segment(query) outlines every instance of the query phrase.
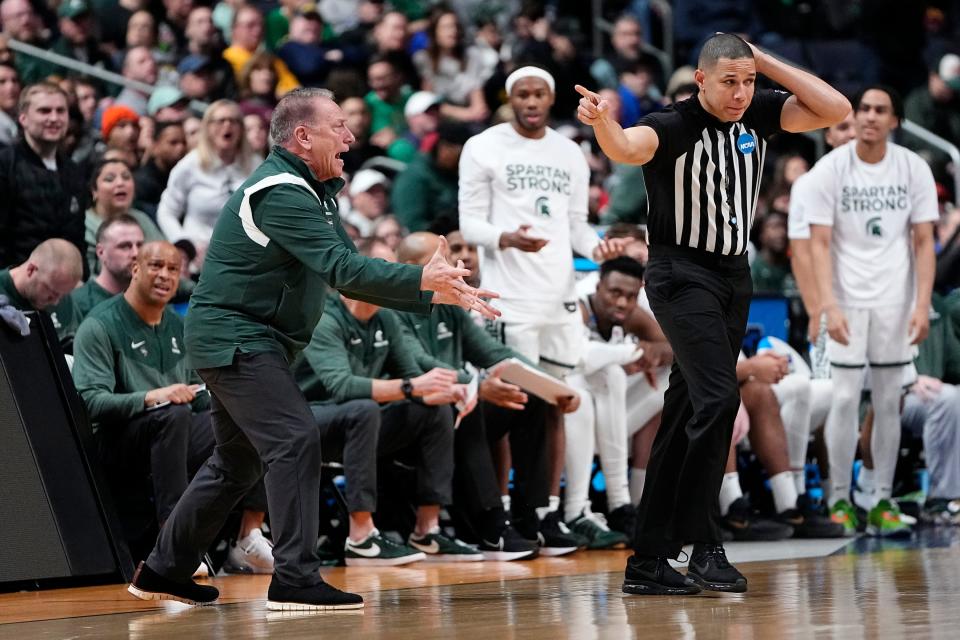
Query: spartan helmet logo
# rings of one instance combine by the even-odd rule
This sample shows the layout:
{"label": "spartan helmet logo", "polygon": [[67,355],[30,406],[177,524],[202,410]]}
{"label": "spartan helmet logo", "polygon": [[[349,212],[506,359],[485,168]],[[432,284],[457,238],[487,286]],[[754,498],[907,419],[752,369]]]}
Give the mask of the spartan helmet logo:
{"label": "spartan helmet logo", "polygon": [[866,224],[867,235],[875,237],[882,238],[884,234],[882,225],[881,224],[881,217],[874,217],[868,220]]}
{"label": "spartan helmet logo", "polygon": [[542,196],[537,198],[535,202],[535,213],[539,215],[546,216],[550,216],[551,214],[549,206],[549,200],[546,196]]}

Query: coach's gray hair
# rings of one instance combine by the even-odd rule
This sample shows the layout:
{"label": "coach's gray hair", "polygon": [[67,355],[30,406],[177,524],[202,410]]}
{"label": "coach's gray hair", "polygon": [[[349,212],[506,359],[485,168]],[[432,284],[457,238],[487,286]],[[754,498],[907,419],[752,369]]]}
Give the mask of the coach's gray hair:
{"label": "coach's gray hair", "polygon": [[271,118],[270,135],[275,144],[283,146],[289,142],[296,127],[305,123],[313,123],[315,118],[315,110],[314,99],[319,98],[326,98],[333,101],[335,98],[333,93],[325,88],[299,88],[291,91],[283,96],[276,107]]}

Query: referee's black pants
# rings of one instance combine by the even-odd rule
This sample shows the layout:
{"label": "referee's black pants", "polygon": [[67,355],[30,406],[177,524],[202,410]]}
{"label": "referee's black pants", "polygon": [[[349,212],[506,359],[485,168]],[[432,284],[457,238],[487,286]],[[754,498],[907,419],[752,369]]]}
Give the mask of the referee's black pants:
{"label": "referee's black pants", "polygon": [[740,400],[735,368],[746,325],[752,291],[751,277],[746,256],[718,256],[681,248],[651,246],[649,263],[645,274],[647,295],[653,312],[674,351],[674,362],[665,396],[661,425],[652,448],[633,544],[638,555],[677,558],[684,543],[721,543],[718,497]]}

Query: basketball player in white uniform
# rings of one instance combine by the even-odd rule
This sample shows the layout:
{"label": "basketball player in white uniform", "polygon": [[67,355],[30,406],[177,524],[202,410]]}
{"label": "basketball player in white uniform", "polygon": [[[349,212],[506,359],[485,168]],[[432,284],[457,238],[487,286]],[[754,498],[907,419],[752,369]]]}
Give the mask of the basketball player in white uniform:
{"label": "basketball player in white uniform", "polygon": [[912,361],[911,345],[921,342],[927,334],[935,263],[932,223],[939,218],[933,173],[918,155],[886,140],[902,116],[902,102],[894,90],[876,85],[863,90],[854,100],[856,138],[823,157],[811,172],[809,182],[812,256],[822,310],[826,315],[829,340],[827,348],[834,391],[825,431],[830,460],[831,511],[837,520],[856,528],[857,518],[849,499],[851,469],[856,449],[859,402],[866,365],[870,366],[872,402],[876,416],[871,445],[874,468],[874,494],[866,530],[875,535],[897,535],[910,531],[891,495],[900,438],[899,402],[904,367]]}

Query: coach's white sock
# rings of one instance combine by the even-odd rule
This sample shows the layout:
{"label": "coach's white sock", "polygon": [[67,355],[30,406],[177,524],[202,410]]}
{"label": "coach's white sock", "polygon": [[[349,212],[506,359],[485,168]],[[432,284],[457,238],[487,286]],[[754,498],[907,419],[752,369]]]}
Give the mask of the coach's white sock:
{"label": "coach's white sock", "polygon": [[719,495],[719,500],[720,512],[722,516],[726,516],[732,503],[743,495],[737,471],[724,474]]}
{"label": "coach's white sock", "polygon": [[790,471],[785,471],[774,475],[769,480],[774,500],[776,512],[781,513],[787,510],[796,508],[798,494]]}
{"label": "coach's white sock", "polygon": [[806,486],[805,469],[793,469],[791,473],[798,496],[806,493]]}
{"label": "coach's white sock", "polygon": [[639,505],[642,495],[644,487],[646,474],[646,469],[632,467],[630,470],[629,483],[629,489],[631,501],[635,505]]}

